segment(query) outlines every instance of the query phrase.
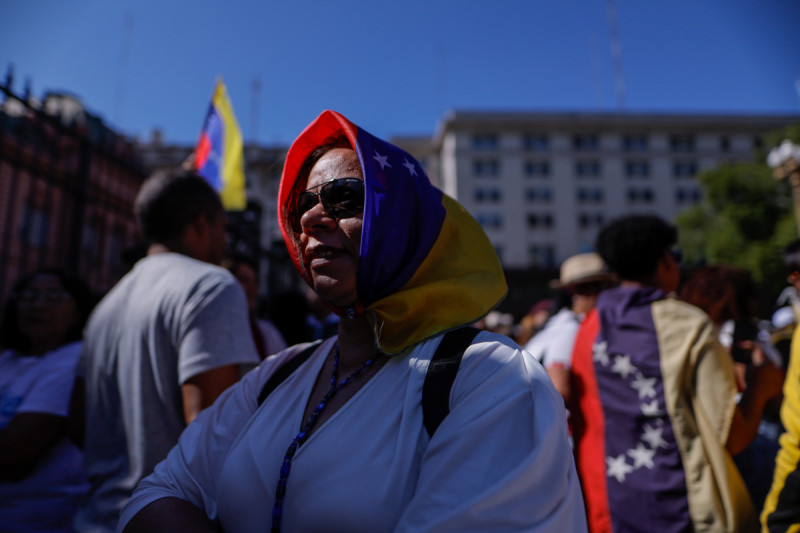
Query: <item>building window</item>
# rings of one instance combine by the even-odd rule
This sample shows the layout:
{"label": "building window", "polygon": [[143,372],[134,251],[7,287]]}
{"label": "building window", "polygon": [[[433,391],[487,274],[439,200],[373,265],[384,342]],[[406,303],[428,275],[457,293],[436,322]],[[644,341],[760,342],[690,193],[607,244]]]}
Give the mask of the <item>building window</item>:
{"label": "building window", "polygon": [[498,136],[495,134],[475,134],[472,138],[472,145],[474,149],[497,149],[498,145]]}
{"label": "building window", "polygon": [[480,203],[489,202],[496,203],[501,200],[501,191],[496,188],[479,188],[474,190],[474,199],[476,203]]}
{"label": "building window", "polygon": [[551,268],[555,266],[555,247],[551,244],[536,244],[529,246],[528,250],[529,262],[531,266],[542,268]]}
{"label": "building window", "polygon": [[720,139],[720,149],[723,153],[727,153],[730,152],[731,145],[730,144],[730,139],[727,135],[723,135]]}
{"label": "building window", "polygon": [[502,216],[499,214],[495,214],[479,213],[476,217],[477,222],[485,229],[498,229],[502,228]]}
{"label": "building window", "polygon": [[46,244],[49,231],[50,221],[50,216],[48,212],[36,207],[29,207],[26,212],[25,223],[23,224],[21,240],[34,247],[42,247]]}
{"label": "building window", "polygon": [[543,134],[527,134],[523,136],[523,145],[524,149],[532,151],[546,151],[549,147],[549,139],[547,135]]}
{"label": "building window", "polygon": [[577,135],[573,136],[573,146],[574,150],[579,151],[596,151],[599,147],[599,140],[597,135],[591,134],[587,134],[585,135]]}
{"label": "building window", "polygon": [[524,164],[524,175],[531,177],[548,177],[550,174],[550,165],[548,161],[526,161]]}
{"label": "building window", "polygon": [[599,160],[582,160],[576,162],[575,167],[575,174],[579,177],[599,177],[601,173],[601,166]]}
{"label": "building window", "polygon": [[643,152],[647,151],[648,147],[648,140],[647,136],[642,134],[643,135],[624,135],[622,140],[623,146],[623,150],[626,152]]}
{"label": "building window", "polygon": [[554,218],[552,214],[548,213],[539,213],[535,214],[529,214],[527,222],[530,229],[549,229],[553,227],[554,222]]}
{"label": "building window", "polygon": [[696,188],[679,188],[675,191],[676,199],[676,203],[680,205],[692,205],[700,203],[702,199],[702,194],[700,190]]}
{"label": "building window", "polygon": [[581,213],[578,218],[578,224],[581,229],[599,228],[604,224],[605,220],[603,215],[598,213],[595,214]]}
{"label": "building window", "polygon": [[694,152],[694,136],[687,134],[682,135],[672,135],[670,138],[670,148],[672,152],[683,153],[690,152]]}
{"label": "building window", "polygon": [[576,198],[578,203],[583,204],[599,204],[603,202],[604,193],[602,189],[596,187],[594,188],[582,188],[584,187],[576,189]]}
{"label": "building window", "polygon": [[673,162],[673,176],[676,178],[693,178],[697,173],[697,163],[692,160],[687,160],[685,161],[677,161]]}
{"label": "building window", "polygon": [[530,188],[525,191],[526,199],[530,202],[550,203],[552,200],[552,193],[551,189],[547,188]]}
{"label": "building window", "polygon": [[628,160],[625,164],[625,175],[629,178],[647,178],[650,174],[650,165],[648,161],[632,160]]}
{"label": "building window", "polygon": [[489,177],[495,177],[499,175],[499,160],[491,158],[493,159],[477,159],[473,161],[473,172],[476,176]]}
{"label": "building window", "polygon": [[627,191],[627,198],[629,204],[652,204],[655,198],[652,190],[645,188],[646,189],[629,188]]}

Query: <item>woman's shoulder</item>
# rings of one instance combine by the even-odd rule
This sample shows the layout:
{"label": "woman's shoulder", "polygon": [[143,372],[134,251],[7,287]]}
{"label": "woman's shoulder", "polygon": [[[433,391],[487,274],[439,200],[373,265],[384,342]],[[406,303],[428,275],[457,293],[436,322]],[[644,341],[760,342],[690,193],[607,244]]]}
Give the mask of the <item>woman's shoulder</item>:
{"label": "woman's shoulder", "polygon": [[[522,348],[511,339],[504,335],[484,330],[480,330],[463,353],[459,367],[457,380],[464,382],[474,380],[485,382],[491,377],[510,384],[516,383],[522,386],[529,386],[532,382],[543,378],[547,379],[546,373],[530,354],[524,352]],[[420,358],[430,360],[444,337],[444,333],[427,342],[425,347],[420,352]],[[452,354],[442,354],[447,356]]]}

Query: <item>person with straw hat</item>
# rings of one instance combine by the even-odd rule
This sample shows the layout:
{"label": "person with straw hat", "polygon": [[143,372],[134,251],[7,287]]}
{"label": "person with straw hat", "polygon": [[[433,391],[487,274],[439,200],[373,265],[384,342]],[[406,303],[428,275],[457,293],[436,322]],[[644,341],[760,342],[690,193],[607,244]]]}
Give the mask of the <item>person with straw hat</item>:
{"label": "person with straw hat", "polygon": [[568,258],[561,266],[559,278],[551,282],[551,287],[565,292],[570,304],[559,311],[548,320],[543,329],[526,344],[526,350],[539,360],[546,369],[554,385],[565,401],[569,402],[571,358],[574,341],[582,318],[596,305],[598,293],[614,285],[617,277],[607,269],[601,257],[595,253],[581,253]]}

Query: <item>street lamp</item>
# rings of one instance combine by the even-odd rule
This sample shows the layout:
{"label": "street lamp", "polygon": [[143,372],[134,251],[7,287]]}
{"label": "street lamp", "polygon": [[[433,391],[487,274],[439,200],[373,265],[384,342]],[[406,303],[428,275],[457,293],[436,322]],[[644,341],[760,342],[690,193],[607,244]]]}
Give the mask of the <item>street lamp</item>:
{"label": "street lamp", "polygon": [[771,150],[768,155],[767,160],[768,165],[772,168],[776,179],[784,179],[788,178],[791,186],[796,220],[798,227],[798,232],[800,235],[800,146],[787,139],[782,142],[780,146]]}

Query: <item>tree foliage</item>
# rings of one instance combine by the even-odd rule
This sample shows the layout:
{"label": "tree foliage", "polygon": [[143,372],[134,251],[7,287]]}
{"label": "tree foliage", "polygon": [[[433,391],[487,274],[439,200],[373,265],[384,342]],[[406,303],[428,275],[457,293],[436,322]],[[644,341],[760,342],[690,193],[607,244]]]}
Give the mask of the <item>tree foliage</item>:
{"label": "tree foliage", "polygon": [[704,193],[704,201],[681,214],[677,219],[686,265],[692,267],[704,264],[724,264],[746,269],[761,286],[763,296],[773,302],[776,296],[785,285],[785,275],[782,263],[782,249],[798,236],[789,184],[784,180],[777,180],[768,166],[762,162],[756,163],[726,165],[700,174],[697,179]]}

